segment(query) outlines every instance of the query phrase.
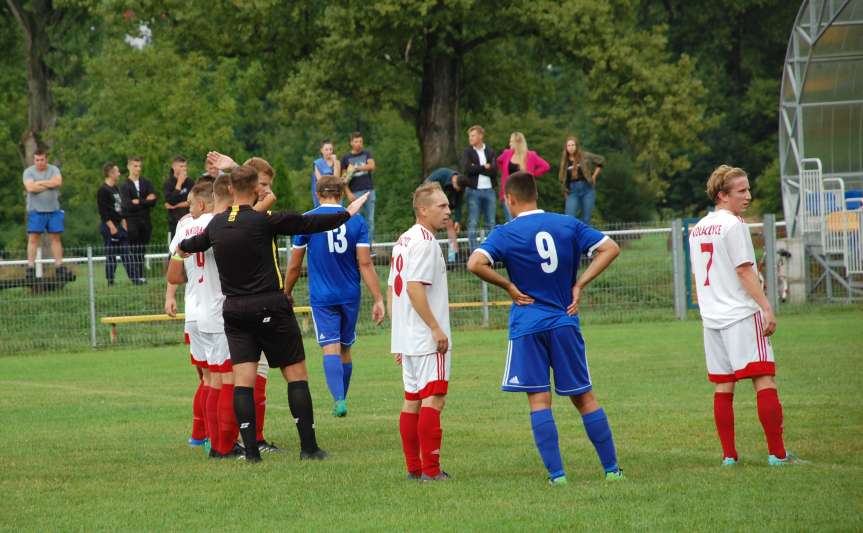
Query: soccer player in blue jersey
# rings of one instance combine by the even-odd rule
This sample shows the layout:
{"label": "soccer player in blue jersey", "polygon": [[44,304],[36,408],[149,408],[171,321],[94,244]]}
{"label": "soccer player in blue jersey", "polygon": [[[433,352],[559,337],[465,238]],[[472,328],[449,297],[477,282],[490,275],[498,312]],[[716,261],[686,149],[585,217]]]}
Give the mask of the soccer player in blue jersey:
{"label": "soccer player in blue jersey", "polygon": [[[617,257],[620,248],[610,238],[573,217],[537,210],[537,190],[533,176],[525,172],[518,172],[510,176],[505,187],[505,200],[514,220],[495,228],[469,259],[468,269],[482,279],[506,290],[513,300],[509,322],[509,343],[502,390],[527,393],[535,442],[553,485],[567,484],[558,441],[558,432],[552,415],[549,370],[553,370],[555,393],[568,396],[581,415],[588,436],[595,448],[608,481],[622,479],[611,430],[605,413],[594,396],[579,323],[578,310],[581,291]],[[579,260],[582,254],[595,257],[581,275],[577,275]],[[491,266],[501,260],[507,268],[510,280],[496,272]]]}
{"label": "soccer player in blue jersey", "polygon": [[[294,236],[292,253],[285,279],[284,290],[289,297],[299,276],[305,253],[308,248],[308,274],[310,301],[317,340],[323,351],[323,366],[328,387],[334,399],[333,416],[344,417],[347,413],[346,398],[353,370],[351,348],[356,339],[355,327],[359,316],[361,276],[373,297],[372,319],[379,325],[384,319],[384,305],[377,274],[372,263],[368,228],[362,216],[355,216],[338,228],[327,232]],[[338,177],[324,175],[317,182],[317,194],[321,205],[306,214],[326,214],[344,211],[341,202],[342,184]]]}

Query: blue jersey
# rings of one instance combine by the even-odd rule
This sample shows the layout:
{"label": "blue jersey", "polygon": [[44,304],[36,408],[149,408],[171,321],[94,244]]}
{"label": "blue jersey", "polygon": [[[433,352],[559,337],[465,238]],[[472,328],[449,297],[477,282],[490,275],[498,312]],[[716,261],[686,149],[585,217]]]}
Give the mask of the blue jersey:
{"label": "blue jersey", "polygon": [[[307,247],[308,263],[308,278],[311,306],[325,306],[345,304],[360,301],[360,279],[356,251],[357,246],[370,246],[367,224],[361,215],[355,215],[340,227],[329,231],[307,235],[294,236],[293,243],[294,247]],[[341,205],[325,204],[305,213],[308,214],[327,214],[340,212],[345,210]]]}
{"label": "blue jersey", "polygon": [[523,213],[511,221],[494,229],[478,249],[495,261],[502,261],[507,269],[510,279],[520,291],[535,299],[533,304],[523,306],[511,305],[509,324],[509,338],[513,339],[529,334],[572,325],[579,327],[578,315],[568,316],[565,309],[572,303],[572,288],[577,279],[577,271],[581,255],[592,251],[605,238],[603,234],[573,217],[536,210]]}

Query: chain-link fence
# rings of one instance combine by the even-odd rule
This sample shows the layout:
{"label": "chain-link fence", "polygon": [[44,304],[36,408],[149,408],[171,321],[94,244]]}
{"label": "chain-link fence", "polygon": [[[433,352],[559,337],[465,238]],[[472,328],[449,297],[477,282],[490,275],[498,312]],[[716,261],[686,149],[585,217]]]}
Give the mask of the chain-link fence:
{"label": "chain-link fence", "polygon": [[[64,271],[56,272],[52,258],[39,259],[40,270],[29,278],[25,252],[8,253],[0,261],[0,319],[3,323],[0,335],[0,353],[45,350],[67,350],[116,345],[153,345],[181,342],[183,335],[182,320],[170,320],[164,315],[165,273],[168,257],[164,244],[152,245],[126,268],[119,255],[112,283],[104,247],[70,248],[65,249]],[[675,304],[677,296],[671,225],[667,223],[643,224],[618,224],[601,228],[621,245],[622,253],[609,269],[593,282],[583,294],[581,306],[582,322],[589,323],[670,319],[676,316]],[[460,235],[458,260],[449,264],[448,279],[452,328],[506,327],[509,309],[508,295],[499,288],[485,284],[466,270],[467,239]],[[381,287],[385,292],[392,246],[398,235],[379,235],[373,250]],[[371,321],[371,294],[364,288],[358,332],[362,334],[384,330],[389,325],[377,326]],[[304,271],[293,292],[296,306],[308,306],[308,292]],[[279,249],[280,265],[286,265],[290,249],[288,239],[282,239]],[[307,334],[313,330],[309,314],[300,312],[297,317]],[[178,308],[182,311],[184,291],[181,286],[177,291]],[[446,255],[448,245],[442,233],[441,244]]]}

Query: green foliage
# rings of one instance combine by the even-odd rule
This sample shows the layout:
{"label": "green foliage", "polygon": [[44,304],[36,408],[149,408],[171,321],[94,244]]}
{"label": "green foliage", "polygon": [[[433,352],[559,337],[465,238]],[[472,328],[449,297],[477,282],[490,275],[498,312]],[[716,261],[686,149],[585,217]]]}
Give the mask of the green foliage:
{"label": "green foliage", "polygon": [[[180,153],[190,159],[190,175],[202,172],[204,154],[215,147],[241,161],[249,154],[241,140],[243,131],[254,129],[262,120],[262,111],[255,94],[262,71],[255,62],[241,69],[237,60],[228,58],[213,62],[196,53],[182,56],[170,48],[156,44],[140,50],[124,45],[108,47],[100,54],[85,63],[87,74],[83,83],[74,87],[56,89],[58,101],[74,111],[63,116],[53,134],[56,155],[63,163],[65,208],[88,221],[80,233],[68,230],[65,239],[69,244],[91,242],[99,219],[93,209],[96,189],[102,184],[101,164],[111,160],[124,169],[127,157],[135,155],[143,158],[143,174],[160,190],[174,156]],[[166,233],[165,211],[160,204],[152,211],[155,236]]]}
{"label": "green foliage", "polygon": [[0,252],[4,249],[21,248],[26,241],[24,228],[25,212],[25,194],[22,182],[22,172],[21,157],[17,147],[27,124],[27,86],[26,71],[21,67],[23,59],[23,45],[16,31],[0,31],[0,49],[5,50],[0,56]]}

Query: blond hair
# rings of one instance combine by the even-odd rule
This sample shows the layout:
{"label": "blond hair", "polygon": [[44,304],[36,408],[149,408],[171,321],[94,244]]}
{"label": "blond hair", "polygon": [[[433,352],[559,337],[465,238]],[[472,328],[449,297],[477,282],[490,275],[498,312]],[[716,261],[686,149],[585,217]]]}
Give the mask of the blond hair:
{"label": "blond hair", "polygon": [[272,179],[276,178],[275,177],[275,172],[272,166],[265,160],[259,157],[253,157],[246,160],[243,164],[245,166],[249,166],[255,169],[259,174],[263,174],[268,176]]}
{"label": "blond hair", "polygon": [[475,131],[479,132],[479,134],[484,136],[485,132],[483,127],[479,125],[474,125],[470,127],[469,127],[467,131],[468,135],[471,131]]}
{"label": "blond hair", "polygon": [[735,179],[741,177],[749,177],[743,169],[723,164],[716,168],[709,177],[706,190],[708,197],[715,203],[718,199],[718,194],[721,192],[729,193],[730,183]]}
{"label": "blond hair", "polygon": [[413,208],[416,213],[420,207],[426,207],[430,205],[430,198],[437,192],[443,193],[443,190],[438,182],[427,182],[422,184],[414,191],[413,198]]}
{"label": "blond hair", "polygon": [[203,201],[208,206],[212,206],[214,202],[213,183],[207,179],[194,185],[194,186],[188,194],[193,196],[196,201]]}
{"label": "blond hair", "polygon": [[515,141],[515,146],[513,149],[513,154],[510,162],[517,164],[522,171],[527,171],[527,155],[528,149],[525,136],[520,132],[515,131],[511,135],[511,142]]}

